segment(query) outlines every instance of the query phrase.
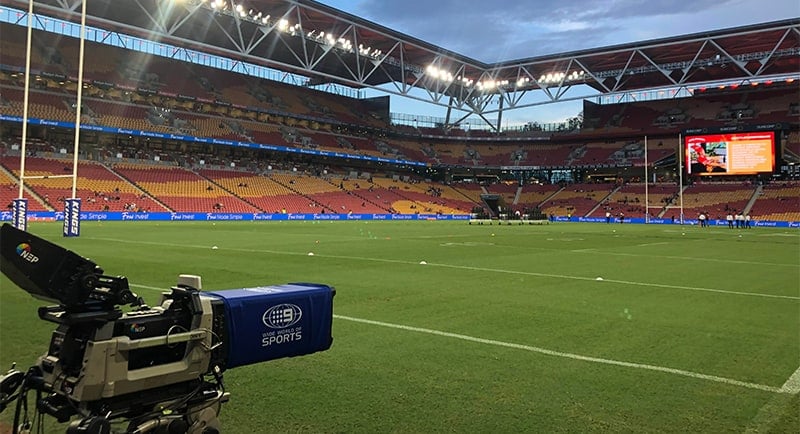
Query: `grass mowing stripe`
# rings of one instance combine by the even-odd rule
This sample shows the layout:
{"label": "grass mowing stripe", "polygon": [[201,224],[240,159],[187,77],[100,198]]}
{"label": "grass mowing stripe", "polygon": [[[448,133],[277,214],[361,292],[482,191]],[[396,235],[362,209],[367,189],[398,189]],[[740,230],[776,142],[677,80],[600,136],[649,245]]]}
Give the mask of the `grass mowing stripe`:
{"label": "grass mowing stripe", "polygon": [[[334,314],[334,318],[354,322],[408,331],[423,333],[478,343],[527,351],[546,355],[583,361],[659,372],[732,385],[735,386],[781,394],[791,394],[796,393],[795,388],[800,386],[800,374],[800,368],[790,379],[797,377],[792,387],[787,387],[789,381],[780,388],[772,386],[738,380],[667,367],[614,360],[557,351],[533,346],[504,342],[430,329],[383,322]],[[164,292],[163,288],[134,284],[130,284],[133,287]]]}
{"label": "grass mowing stripe", "polygon": [[[800,268],[800,264],[793,264],[771,263],[751,261],[734,260],[703,257],[685,257],[679,256],[657,255],[648,254],[648,257],[662,259],[671,259],[683,261],[690,260],[693,262],[709,262],[733,264],[785,267]],[[603,255],[636,257],[640,257],[643,255],[639,254],[618,252],[602,251]],[[597,249],[581,249],[570,251],[577,253],[596,253],[600,251]],[[643,246],[642,244],[637,247]]]}
{"label": "grass mowing stripe", "polygon": [[334,315],[334,318],[372,325],[428,334],[457,339],[478,343],[503,347],[528,351],[553,356],[583,361],[631,368],[655,371],[743,387],[775,393],[790,393],[784,389],[762,384],[748,382],[722,377],[666,367],[607,359],[557,351],[538,347],[492,340],[436,330],[382,322],[339,315]]}
{"label": "grass mowing stripe", "polygon": [[[683,286],[653,283],[628,281],[611,279],[603,279],[603,283],[607,282],[634,286],[655,287],[659,288],[706,292],[734,295],[779,299],[800,300],[800,296],[791,296],[726,290],[720,289]],[[445,264],[433,263],[426,263],[427,266],[486,272],[521,275],[550,278],[586,281],[596,281],[596,277],[587,277],[531,272]],[[317,257],[389,263],[411,265],[420,265],[416,262],[400,260],[340,255],[314,255]],[[190,248],[209,249],[209,246],[177,244],[104,238],[90,238],[96,240],[138,244]],[[218,250],[227,250],[240,252],[263,253],[298,256],[306,256],[305,253],[258,249],[229,248],[225,247]]]}
{"label": "grass mowing stripe", "polygon": [[[796,300],[800,300],[800,296],[790,296],[748,292],[733,291],[709,288],[693,287],[642,282],[637,282],[609,279],[603,279],[603,283],[607,282],[638,286],[655,287],[694,291],[721,293],[725,294],[772,298]],[[596,281],[597,278],[530,272],[495,269],[479,267],[461,266],[442,264],[428,263],[427,266],[435,266],[470,270],[477,271],[516,274],[533,276],[588,281]]]}
{"label": "grass mowing stripe", "polygon": [[[738,264],[764,266],[786,267],[793,268],[800,268],[800,263],[779,263],[726,259],[703,257],[695,257],[649,254],[647,256],[653,258],[683,261],[690,260],[693,262],[708,262],[730,264]],[[633,253],[617,252],[595,248],[590,248],[567,250],[535,246],[513,246],[503,245],[502,247],[508,249],[535,250],[549,251],[553,254],[566,253],[577,253],[594,254],[601,252],[605,255],[616,256],[637,257],[641,257],[642,253]],[[655,242],[635,245],[621,246],[615,248],[624,248],[641,247],[672,244],[672,242]],[[555,238],[550,241],[559,241]]]}

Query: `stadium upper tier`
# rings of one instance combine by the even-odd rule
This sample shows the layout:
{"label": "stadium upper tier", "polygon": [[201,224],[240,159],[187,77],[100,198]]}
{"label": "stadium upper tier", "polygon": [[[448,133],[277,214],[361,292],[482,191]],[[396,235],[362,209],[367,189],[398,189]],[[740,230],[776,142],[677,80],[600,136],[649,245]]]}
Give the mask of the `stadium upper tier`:
{"label": "stadium upper tier", "polygon": [[[695,97],[610,105],[585,104],[583,129],[545,135],[534,130],[528,133],[538,138],[486,136],[486,132],[393,126],[388,123],[388,101],[358,100],[235,73],[87,41],[85,80],[82,121],[87,124],[196,136],[423,162],[434,165],[485,166],[627,166],[644,164],[644,135],[652,137],[648,157],[652,163],[675,153],[677,132],[686,128],[770,122],[796,122],[799,118],[797,86],[776,88],[762,86],[736,90],[729,93],[696,92]],[[65,122],[74,122],[76,83],[78,40],[35,30],[30,67],[38,73],[32,82],[29,116]],[[3,24],[0,64],[8,68],[0,74],[0,113],[22,116],[23,77],[14,71],[24,66],[25,30],[19,26]]]}

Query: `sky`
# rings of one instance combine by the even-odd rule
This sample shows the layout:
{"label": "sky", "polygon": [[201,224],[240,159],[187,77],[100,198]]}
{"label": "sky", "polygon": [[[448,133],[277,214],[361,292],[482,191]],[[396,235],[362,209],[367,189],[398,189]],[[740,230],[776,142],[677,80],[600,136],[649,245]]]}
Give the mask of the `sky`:
{"label": "sky", "polygon": [[[702,0],[686,1],[664,0],[608,0],[602,1],[580,0],[497,0],[491,1],[459,0],[319,0],[322,3],[428,42],[484,62],[504,61],[640,41],[800,17],[800,0]],[[579,102],[566,102],[545,107],[506,111],[503,125],[519,124],[531,119],[540,122],[558,122],[575,115],[582,109]],[[445,117],[444,108],[393,95],[391,112],[422,114]]]}

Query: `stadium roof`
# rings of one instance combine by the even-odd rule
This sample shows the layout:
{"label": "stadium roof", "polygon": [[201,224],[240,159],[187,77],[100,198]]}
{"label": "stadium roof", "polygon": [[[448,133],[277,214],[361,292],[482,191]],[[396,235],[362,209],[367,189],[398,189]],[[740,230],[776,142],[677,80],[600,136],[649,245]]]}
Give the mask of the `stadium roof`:
{"label": "stadium roof", "polygon": [[[309,77],[308,85],[336,83],[355,88],[373,87],[383,91],[441,105],[467,113],[462,119],[474,114],[493,124],[486,116],[501,113],[505,110],[543,104],[542,98],[531,104],[529,94],[545,94],[545,103],[654,90],[686,88],[800,78],[800,18],[612,46],[492,63],[485,63],[311,0],[93,0],[87,2],[87,21],[90,25],[259,64]],[[40,0],[35,2],[35,13],[54,16],[76,22],[80,20],[81,0]],[[19,10],[27,10],[28,0],[9,0]]]}

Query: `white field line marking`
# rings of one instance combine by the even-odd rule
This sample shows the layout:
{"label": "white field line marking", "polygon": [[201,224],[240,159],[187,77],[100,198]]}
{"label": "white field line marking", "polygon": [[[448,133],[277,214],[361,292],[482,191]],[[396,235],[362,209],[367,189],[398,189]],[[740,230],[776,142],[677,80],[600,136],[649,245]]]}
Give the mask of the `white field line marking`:
{"label": "white field line marking", "polygon": [[527,351],[546,355],[583,361],[631,368],[649,370],[732,385],[775,393],[789,393],[781,388],[722,377],[660,366],[607,359],[557,351],[538,347],[492,340],[436,330],[389,323],[350,317],[341,315],[334,315],[334,318],[355,322],[378,326],[428,334],[484,344]]}
{"label": "white field line marking", "polygon": [[[718,226],[714,227],[711,227],[709,231],[704,230],[693,233],[700,234],[708,234],[712,236],[718,235],[723,233],[733,235],[739,232],[732,232],[725,226]],[[798,237],[800,236],[800,232],[781,232],[761,233],[757,231],[749,232],[745,231],[754,236],[768,237],[771,236],[781,236]],[[662,232],[667,233],[681,233],[698,229],[696,225],[684,225],[684,229],[663,229]]]}
{"label": "white field line marking", "polygon": [[[668,259],[682,261],[690,260],[694,262],[706,262],[753,265],[800,268],[800,263],[776,263],[753,261],[714,258],[696,257],[689,257],[665,255],[656,255],[648,254],[649,257],[663,259]],[[637,257],[641,257],[641,254],[607,251],[603,251],[597,248],[575,249],[566,251],[562,249],[557,249],[534,246],[503,246],[503,248],[516,248],[528,250],[540,250],[555,253],[578,253],[595,254],[601,251],[603,255]],[[669,244],[672,242],[658,242],[627,246],[621,246],[618,248],[637,247],[652,245]],[[619,235],[614,236],[619,238]]]}
{"label": "white field line marking", "polygon": [[782,393],[796,394],[800,393],[800,366],[789,378],[783,385],[780,389]]}
{"label": "white field line marking", "polygon": [[[793,296],[734,291],[710,288],[694,287],[653,283],[628,281],[611,279],[604,279],[604,283],[616,283],[625,285],[694,291],[766,298],[800,300],[800,296]],[[587,281],[596,281],[596,277],[588,277],[530,272],[457,265],[431,263],[427,266],[476,271],[561,279]],[[420,265],[414,261],[335,255],[316,255],[313,257],[366,261],[410,265]],[[204,249],[210,250],[210,246],[175,244],[105,238],[89,238],[96,240],[120,242],[124,243]],[[307,253],[258,249],[226,248],[216,249],[241,252],[276,254],[294,256],[307,256]]]}
{"label": "white field line marking", "polygon": [[659,245],[663,245],[670,244],[670,242],[656,242],[652,243],[649,243],[639,244],[634,247],[637,247],[654,246]]}
{"label": "white field line marking", "polygon": [[788,411],[792,408],[791,403],[792,396],[800,393],[800,368],[798,368],[783,385],[779,390],[780,393],[775,395],[765,404],[761,407],[756,415],[750,422],[744,433],[747,434],[755,434],[775,431],[771,427]]}
{"label": "white field line marking", "polygon": [[[700,261],[719,263],[739,264],[769,266],[800,268],[800,263],[796,264],[774,263],[740,260],[698,257],[686,257],[663,255],[647,255],[654,258],[669,259],[684,261],[690,259],[695,262]],[[464,237],[475,237],[475,234],[460,234],[458,235],[442,235],[420,236],[405,237],[404,239],[414,240],[415,239],[442,239]],[[557,253],[566,253],[561,249],[555,249],[551,248],[526,246],[522,247],[514,246],[503,246],[503,248],[522,248],[528,250],[539,250]],[[603,255],[641,257],[641,254],[626,253],[622,252],[603,251]],[[568,250],[572,253],[587,253],[594,254],[602,251],[597,248],[588,248],[584,249],[580,249]],[[670,244],[670,241],[640,244],[626,247],[641,247],[645,246]],[[759,236],[796,236],[794,235],[772,234],[759,234]],[[552,236],[552,234],[541,233],[535,234],[527,233],[526,236],[542,236],[547,235]],[[356,239],[363,239],[363,237],[348,237]],[[302,234],[305,235],[316,236],[319,234]],[[548,240],[558,240],[553,238],[548,238]],[[670,232],[681,233],[680,231],[672,231]],[[569,241],[576,240],[571,238]]]}
{"label": "white field line marking", "polygon": [[[784,384],[781,388],[755,383],[742,381],[718,376],[699,373],[678,369],[659,366],[614,360],[563,352],[532,346],[487,339],[430,329],[376,321],[334,314],[333,318],[354,322],[396,329],[428,334],[484,344],[527,351],[546,355],[596,363],[660,372],[747,388],[765,391],[773,393],[789,394],[794,392]],[[165,289],[143,285],[131,284],[132,287],[158,291],[165,291]],[[791,378],[797,377],[800,382],[800,368]]]}
{"label": "white field line marking", "polygon": [[[709,288],[693,287],[652,283],[638,282],[610,279],[604,279],[604,283],[608,282],[636,286],[654,287],[694,291],[721,293],[725,294],[749,296],[786,299],[796,300],[800,300],[800,296],[792,296],[756,293],[725,290]],[[436,266],[440,267],[499,273],[524,275],[540,277],[555,278],[586,281],[596,281],[596,277],[589,277],[573,276],[552,274],[520,271],[495,269],[480,267],[462,266],[432,263],[428,263],[429,266]]]}
{"label": "white field line marking", "polygon": [[[694,257],[690,258],[688,257],[661,255],[648,255],[649,257],[663,259],[673,259],[683,261],[691,260],[692,261],[724,263],[737,264],[755,265],[772,266],[783,267],[800,268],[800,264],[795,264],[771,263],[752,261],[735,260],[725,259]],[[622,256],[641,257],[641,254],[604,251],[602,255]],[[573,252],[581,252],[579,249]]]}

